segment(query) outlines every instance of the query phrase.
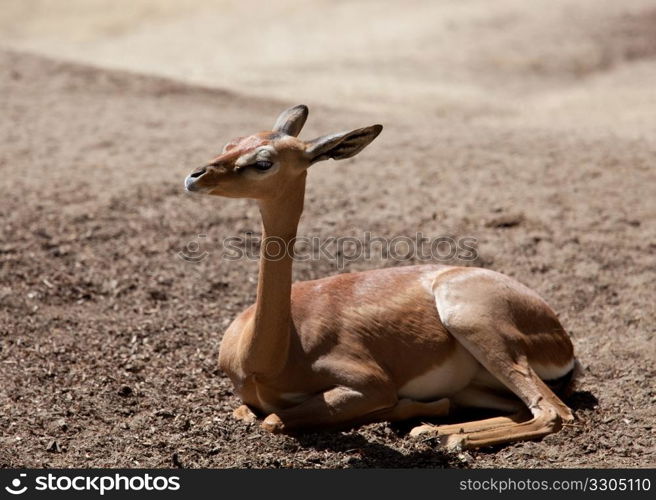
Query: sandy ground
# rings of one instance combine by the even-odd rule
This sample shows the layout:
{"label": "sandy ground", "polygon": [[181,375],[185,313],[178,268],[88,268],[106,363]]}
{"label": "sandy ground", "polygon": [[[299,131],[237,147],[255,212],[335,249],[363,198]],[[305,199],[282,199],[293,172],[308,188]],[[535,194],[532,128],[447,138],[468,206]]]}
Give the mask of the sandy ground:
{"label": "sandy ground", "polygon": [[[416,2],[402,9],[392,2],[285,2],[255,10],[250,3],[170,2],[70,2],[6,0],[0,15],[0,39],[8,48],[0,53],[0,177],[0,466],[217,467],[631,467],[656,466],[655,305],[656,251],[655,152],[656,10],[647,2],[518,2]],[[185,174],[214,154],[233,136],[270,127],[279,109],[300,100],[313,106],[304,137],[379,122],[387,127],[379,139],[356,160],[316,165],[311,173],[301,234],[325,237],[348,235],[449,235],[477,238],[479,259],[472,263],[504,272],[532,286],[552,304],[571,333],[586,374],[569,402],[576,411],[577,424],[543,440],[461,454],[445,454],[431,441],[415,442],[404,428],[378,424],[343,433],[273,436],[232,421],[230,412],[238,403],[215,363],[222,330],[254,297],[256,262],[221,260],[220,243],[227,236],[259,233],[259,219],[251,202],[185,197],[180,186]],[[297,264],[296,279],[309,279],[339,272],[327,259]],[[177,256],[197,242],[207,257],[195,265]],[[386,259],[352,262],[344,271],[396,264]],[[205,87],[105,69],[101,66],[162,75]],[[70,64],[30,55],[25,50],[84,63]]]}

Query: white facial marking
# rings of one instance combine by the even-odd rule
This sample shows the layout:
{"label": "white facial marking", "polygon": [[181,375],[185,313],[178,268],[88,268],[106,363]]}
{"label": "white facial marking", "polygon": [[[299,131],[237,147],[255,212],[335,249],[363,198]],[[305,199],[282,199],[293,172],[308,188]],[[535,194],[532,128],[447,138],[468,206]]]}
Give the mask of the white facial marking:
{"label": "white facial marking", "polygon": [[235,167],[240,168],[245,166],[250,165],[258,161],[272,161],[275,156],[275,149],[271,146],[267,145],[256,149],[241,156],[235,161]]}

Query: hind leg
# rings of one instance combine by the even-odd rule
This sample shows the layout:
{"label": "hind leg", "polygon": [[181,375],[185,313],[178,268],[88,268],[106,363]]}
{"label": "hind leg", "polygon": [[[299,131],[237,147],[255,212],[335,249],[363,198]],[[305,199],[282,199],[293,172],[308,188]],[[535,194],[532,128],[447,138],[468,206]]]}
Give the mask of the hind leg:
{"label": "hind leg", "polygon": [[535,374],[525,360],[520,360],[500,369],[504,371],[503,383],[524,401],[530,413],[521,412],[508,417],[501,417],[459,424],[442,426],[422,426],[412,430],[411,435],[416,436],[428,434],[436,434],[443,437],[443,443],[449,448],[474,448],[505,443],[539,438],[558,431],[564,422],[569,422],[574,419],[570,411]]}
{"label": "hind leg", "polygon": [[[532,418],[522,422],[515,421],[519,417],[500,417],[505,420],[496,420],[442,428],[445,444],[450,447],[474,448],[484,446],[539,438],[559,430],[564,422],[574,420],[571,411],[544,383],[530,366],[525,348],[526,336],[516,326],[514,319],[519,315],[535,315],[535,330],[539,330],[542,322],[546,325],[552,325],[551,311],[533,292],[505,277],[498,278],[495,273],[472,273],[462,279],[435,285],[434,290],[438,312],[445,327],[485,368],[505,386],[522,400],[530,412]],[[552,340],[560,340],[561,331],[549,331],[545,329],[543,349],[554,349],[553,358],[566,357],[568,353],[559,352],[560,344]],[[432,430],[439,435],[441,427],[436,427]]]}
{"label": "hind leg", "polygon": [[429,424],[424,424],[413,428],[410,433],[411,437],[416,437],[437,435],[441,437],[460,434],[471,433],[494,429],[499,429],[520,423],[530,418],[530,414],[527,410],[523,410],[509,416],[497,417],[474,421],[455,424],[441,425],[437,426]]}
{"label": "hind leg", "polygon": [[409,434],[414,437],[439,434],[440,436],[468,432],[472,432],[496,428],[519,423],[532,417],[526,407],[519,399],[514,398],[512,394],[504,395],[493,392],[498,388],[491,388],[480,385],[473,385],[457,393],[450,398],[454,407],[483,409],[488,410],[499,410],[510,415],[456,424],[438,425],[426,424],[414,427]]}

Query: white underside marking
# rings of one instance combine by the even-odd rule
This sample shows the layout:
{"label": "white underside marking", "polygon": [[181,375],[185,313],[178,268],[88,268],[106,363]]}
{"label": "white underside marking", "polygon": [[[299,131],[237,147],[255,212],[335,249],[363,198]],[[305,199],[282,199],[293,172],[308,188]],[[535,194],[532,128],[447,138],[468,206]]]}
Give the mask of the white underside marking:
{"label": "white underside marking", "polygon": [[532,362],[531,366],[538,375],[542,380],[552,380],[557,379],[564,376],[568,373],[574,368],[575,362],[574,357],[568,363],[562,366],[554,365],[545,365],[538,363]]}
{"label": "white underside marking", "polygon": [[430,400],[449,396],[461,390],[469,384],[479,369],[479,363],[458,343],[455,350],[446,360],[430,369],[426,372],[412,379],[399,389],[398,396],[418,400]]}

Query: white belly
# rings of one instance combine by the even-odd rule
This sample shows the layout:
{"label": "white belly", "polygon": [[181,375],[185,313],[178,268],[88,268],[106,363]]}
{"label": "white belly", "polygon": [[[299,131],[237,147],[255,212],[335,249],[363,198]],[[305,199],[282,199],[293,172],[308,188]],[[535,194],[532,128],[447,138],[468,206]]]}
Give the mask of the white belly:
{"label": "white belly", "polygon": [[455,350],[447,359],[420,375],[409,381],[398,390],[399,397],[426,401],[451,396],[464,388],[472,381],[480,366],[473,356],[458,343]]}

